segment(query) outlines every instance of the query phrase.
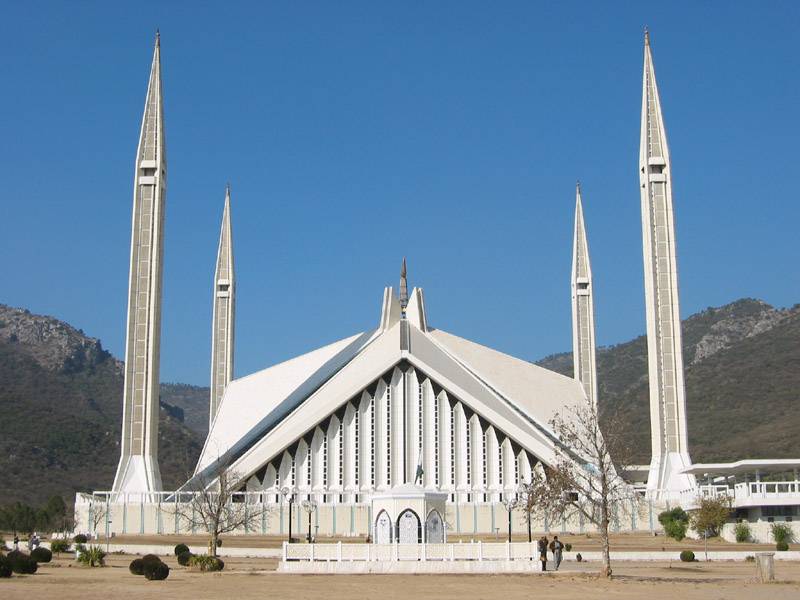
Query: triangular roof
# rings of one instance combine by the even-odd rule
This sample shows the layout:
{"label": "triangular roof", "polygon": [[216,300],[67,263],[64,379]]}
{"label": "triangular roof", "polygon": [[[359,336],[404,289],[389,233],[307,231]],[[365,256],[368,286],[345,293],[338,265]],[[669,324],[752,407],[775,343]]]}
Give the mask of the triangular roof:
{"label": "triangular roof", "polygon": [[[233,382],[228,387],[196,469],[210,479],[218,467],[223,465],[246,477],[257,471],[347,402],[361,395],[362,391],[395,366],[406,362],[435,381],[460,401],[518,442],[546,463],[552,463],[554,438],[547,424],[554,412],[568,405],[576,404],[585,398],[581,384],[572,379],[440,330],[423,330],[417,324],[426,323],[424,313],[413,319],[381,319],[382,329],[356,335]],[[391,308],[384,293],[384,313]],[[416,288],[410,296],[416,298]]]}

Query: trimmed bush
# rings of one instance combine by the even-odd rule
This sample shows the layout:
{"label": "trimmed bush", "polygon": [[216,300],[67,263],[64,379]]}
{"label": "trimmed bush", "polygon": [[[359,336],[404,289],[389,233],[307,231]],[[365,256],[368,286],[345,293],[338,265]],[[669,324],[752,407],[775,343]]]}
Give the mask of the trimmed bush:
{"label": "trimmed bush", "polygon": [[755,556],[751,555],[746,555],[745,557],[745,561],[748,562],[755,562]]}
{"label": "trimmed bush", "polygon": [[670,510],[664,511],[659,514],[658,519],[659,523],[665,526],[670,521],[674,521],[683,522],[688,524],[689,520],[689,516],[681,507],[677,507]]}
{"label": "trimmed bush", "polygon": [[167,578],[170,570],[168,565],[160,561],[157,563],[151,561],[144,563],[144,575],[147,580],[163,580]]}
{"label": "trimmed bush", "polygon": [[581,554],[577,552],[576,557],[577,562],[582,562],[583,558]]}
{"label": "trimmed bush", "polygon": [[86,535],[82,534],[78,534],[73,537],[73,542],[77,544],[84,544],[88,543],[88,539]]}
{"label": "trimmed bush", "polygon": [[680,553],[680,560],[683,562],[693,562],[695,559],[695,553],[689,550],[685,550]]}
{"label": "trimmed bush", "polygon": [[140,558],[132,560],[129,566],[129,571],[133,574],[139,576],[144,575],[144,561]]}
{"label": "trimmed bush", "polygon": [[182,566],[188,566],[193,555],[192,553],[187,551],[188,552],[183,552],[177,555],[177,562]]}
{"label": "trimmed bush", "polygon": [[7,578],[11,577],[13,571],[11,566],[6,556],[0,555],[0,578]]}
{"label": "trimmed bush", "polygon": [[32,551],[31,551],[30,557],[38,563],[49,563],[52,559],[52,554],[51,550],[41,546],[36,548]]}
{"label": "trimmed bush", "polygon": [[738,523],[734,527],[734,532],[735,538],[737,543],[743,543],[749,541],[751,537],[751,532],[749,524],[743,521]]}
{"label": "trimmed bush", "polygon": [[570,552],[572,549],[572,544],[570,543],[566,543],[564,547],[565,551]]}
{"label": "trimmed bush", "polygon": [[13,572],[20,574],[32,574],[36,573],[38,566],[37,562],[28,555],[18,551],[13,551],[8,554],[7,559]]}
{"label": "trimmed bush", "polygon": [[224,562],[219,558],[206,555],[197,555],[191,557],[189,561],[189,566],[204,572],[221,571],[224,569]]}
{"label": "trimmed bush", "polygon": [[174,547],[174,554],[176,557],[183,553],[190,552],[189,548],[186,544],[180,543]]}
{"label": "trimmed bush", "polygon": [[781,551],[788,551],[789,547],[787,542],[785,541],[781,541],[776,544],[776,550]]}
{"label": "trimmed bush", "polygon": [[148,554],[143,556],[141,560],[146,564],[152,563],[155,564],[162,562],[159,556],[154,554]]}
{"label": "trimmed bush", "polygon": [[59,554],[65,552],[69,550],[70,544],[67,540],[56,539],[51,541],[51,548],[50,548],[53,553]]}

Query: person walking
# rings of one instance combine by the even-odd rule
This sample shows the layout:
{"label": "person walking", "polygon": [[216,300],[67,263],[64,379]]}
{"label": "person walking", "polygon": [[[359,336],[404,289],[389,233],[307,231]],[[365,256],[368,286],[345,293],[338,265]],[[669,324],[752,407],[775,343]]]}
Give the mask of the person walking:
{"label": "person walking", "polygon": [[538,549],[542,568],[541,569],[543,572],[546,571],[547,560],[548,540],[546,536],[547,535],[543,535],[538,542]]}
{"label": "person walking", "polygon": [[553,558],[555,565],[555,570],[557,571],[562,561],[563,549],[563,544],[559,540],[557,534],[553,539],[549,546],[550,549],[553,554]]}

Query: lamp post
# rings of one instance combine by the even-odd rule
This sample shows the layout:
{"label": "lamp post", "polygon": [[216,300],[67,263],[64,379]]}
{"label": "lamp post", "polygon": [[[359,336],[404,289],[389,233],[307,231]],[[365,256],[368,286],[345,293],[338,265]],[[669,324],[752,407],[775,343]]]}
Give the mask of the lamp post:
{"label": "lamp post", "polygon": [[508,542],[511,543],[512,533],[512,512],[517,505],[517,497],[515,493],[513,496],[510,494],[505,494],[502,503],[505,507],[508,513]]}
{"label": "lamp post", "polygon": [[293,542],[292,541],[292,505],[294,500],[293,495],[293,491],[290,487],[285,487],[281,489],[281,493],[286,499],[289,507],[288,522],[289,520],[288,529],[289,543]]}
{"label": "lamp post", "polygon": [[312,543],[312,515],[316,508],[316,502],[315,502],[309,498],[301,503],[303,508],[308,514],[308,535],[307,537],[308,543]]}

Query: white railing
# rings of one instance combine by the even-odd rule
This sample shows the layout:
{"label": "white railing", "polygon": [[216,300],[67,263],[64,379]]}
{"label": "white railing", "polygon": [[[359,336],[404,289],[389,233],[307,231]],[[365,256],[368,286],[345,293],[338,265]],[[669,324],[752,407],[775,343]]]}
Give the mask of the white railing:
{"label": "white railing", "polygon": [[485,542],[478,541],[469,543],[381,544],[334,543],[328,544],[296,544],[283,543],[283,561],[357,562],[388,561],[496,561],[531,560],[535,557],[536,543],[518,542],[511,543]]}
{"label": "white railing", "polygon": [[682,491],[680,495],[681,504],[685,506],[695,506],[700,498],[728,496],[732,499],[735,507],[737,502],[747,502],[751,503],[755,500],[786,499],[800,503],[800,481],[753,482],[739,483],[733,486],[723,485],[702,485]]}

